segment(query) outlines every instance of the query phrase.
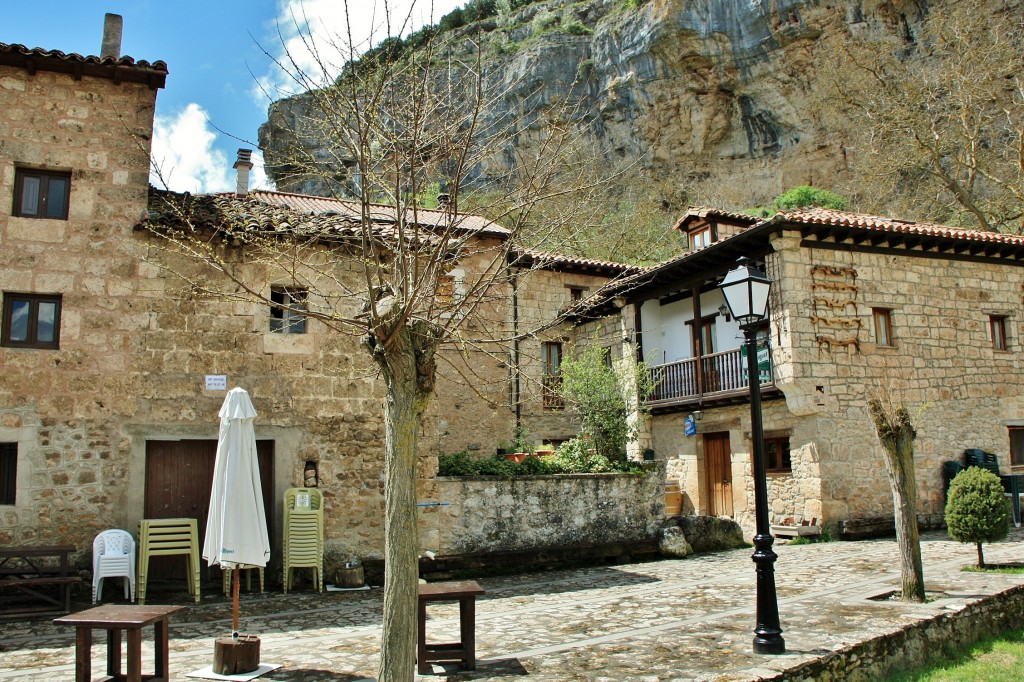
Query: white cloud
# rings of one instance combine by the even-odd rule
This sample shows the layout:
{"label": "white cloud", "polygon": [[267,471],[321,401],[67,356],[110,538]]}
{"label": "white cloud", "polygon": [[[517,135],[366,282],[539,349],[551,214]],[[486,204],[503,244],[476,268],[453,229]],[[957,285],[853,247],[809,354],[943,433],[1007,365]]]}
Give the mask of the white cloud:
{"label": "white cloud", "polygon": [[254,94],[259,102],[284,97],[326,84],[334,78],[351,56],[357,55],[390,35],[404,35],[429,23],[436,23],[444,15],[467,0],[329,0],[278,0],[278,12],[273,29],[274,43],[264,46],[284,68],[273,67],[269,73],[258,79]]}
{"label": "white cloud", "polygon": [[[181,192],[204,193],[234,190],[236,183],[233,165],[235,159],[228,159],[224,153],[214,147],[218,135],[211,128],[206,112],[199,104],[191,103],[173,115],[155,117],[152,145],[152,163],[150,180],[153,185]],[[254,167],[250,176],[250,188],[272,188],[271,184],[266,175],[262,155],[255,151],[252,159]]]}

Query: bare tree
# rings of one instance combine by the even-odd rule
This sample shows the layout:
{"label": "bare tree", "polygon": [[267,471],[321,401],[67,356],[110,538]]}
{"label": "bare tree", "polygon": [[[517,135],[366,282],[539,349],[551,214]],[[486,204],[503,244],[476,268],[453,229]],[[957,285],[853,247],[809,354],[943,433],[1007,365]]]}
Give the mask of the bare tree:
{"label": "bare tree", "polygon": [[887,396],[876,395],[869,399],[869,411],[877,434],[885,452],[885,465],[893,497],[897,543],[899,548],[902,582],[902,601],[925,602],[925,591],[922,561],[916,511],[916,481],[913,442],[916,436],[910,415],[905,406],[896,403]]}
{"label": "bare tree", "polygon": [[[547,123],[529,134],[543,137],[535,155],[518,157],[512,175],[493,174],[492,157],[508,153],[516,136],[526,132],[519,120],[481,116],[499,86],[488,81],[477,51],[465,39],[456,46],[434,35],[416,50],[382,50],[360,61],[348,35],[331,44],[350,57],[340,74],[321,56],[315,73],[298,67],[299,59],[287,57],[281,64],[293,77],[297,90],[309,91],[301,128],[324,142],[315,153],[298,144],[287,158],[273,160],[284,173],[317,178],[336,195],[322,207],[283,202],[260,206],[235,198],[157,193],[147,225],[160,246],[151,258],[181,276],[196,291],[220,300],[276,306],[359,338],[385,382],[385,575],[382,646],[378,678],[383,682],[412,681],[415,654],[418,548],[416,493],[418,438],[422,418],[435,390],[437,364],[444,348],[477,348],[506,359],[511,333],[507,311],[510,257],[534,208],[546,200],[592,190],[598,183],[583,162],[571,103],[550,103]],[[579,210],[565,203],[544,229],[561,234],[579,218]],[[461,212],[468,193],[497,220],[493,222]],[[303,296],[274,301],[270,285],[277,282]],[[437,211],[422,209],[426,196],[435,197],[439,186],[448,196]],[[310,54],[326,54],[309,38]],[[404,26],[389,27],[391,35],[399,35]]]}
{"label": "bare tree", "polygon": [[820,83],[816,105],[830,128],[849,131],[848,155],[854,179],[847,191],[857,204],[869,209],[976,228],[1020,233],[1024,227],[1024,94],[1019,67],[1024,61],[1024,33],[1019,12],[1000,2],[969,3],[945,1],[932,3],[920,27],[901,23],[890,34],[871,36],[865,25],[856,35],[840,29],[826,48],[818,72]]}

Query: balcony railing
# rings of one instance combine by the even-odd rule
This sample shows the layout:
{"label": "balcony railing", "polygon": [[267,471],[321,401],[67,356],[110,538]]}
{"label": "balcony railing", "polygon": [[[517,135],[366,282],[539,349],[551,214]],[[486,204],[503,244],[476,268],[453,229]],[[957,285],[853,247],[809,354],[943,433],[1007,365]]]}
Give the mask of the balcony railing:
{"label": "balcony railing", "polygon": [[[739,349],[710,354],[701,358],[702,381],[698,382],[698,363],[696,357],[651,367],[650,372],[655,388],[648,401],[649,405],[653,404],[677,402],[686,402],[707,396],[711,398],[724,396],[733,393],[741,393],[750,390],[746,374],[746,360]],[[774,385],[771,372],[762,371],[761,386],[769,386]]]}
{"label": "balcony railing", "polygon": [[562,377],[559,375],[544,375],[542,381],[542,389],[543,409],[548,410],[564,410],[564,402],[561,393]]}

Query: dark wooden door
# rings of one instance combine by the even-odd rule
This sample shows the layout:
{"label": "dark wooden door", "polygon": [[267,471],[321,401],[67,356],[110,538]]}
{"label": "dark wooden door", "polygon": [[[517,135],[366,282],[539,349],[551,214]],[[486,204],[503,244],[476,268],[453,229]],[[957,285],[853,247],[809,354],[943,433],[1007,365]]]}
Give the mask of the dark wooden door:
{"label": "dark wooden door", "polygon": [[[198,525],[200,552],[204,543],[217,446],[217,440],[180,440],[176,441],[147,441],[144,518],[154,519],[169,518],[196,518]],[[261,440],[256,443],[268,532],[273,532],[273,440]],[[185,561],[178,557],[153,557],[149,574],[155,579],[185,579]]]}
{"label": "dark wooden door", "polygon": [[703,437],[705,466],[706,498],[708,502],[708,514],[714,516],[733,516],[733,501],[731,475],[731,456],[729,436],[728,432],[706,433]]}

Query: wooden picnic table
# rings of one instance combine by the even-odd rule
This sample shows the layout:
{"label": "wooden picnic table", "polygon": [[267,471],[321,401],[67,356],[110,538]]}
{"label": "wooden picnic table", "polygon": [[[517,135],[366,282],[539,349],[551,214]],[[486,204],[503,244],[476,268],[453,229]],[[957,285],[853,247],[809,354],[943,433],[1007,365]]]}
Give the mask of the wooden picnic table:
{"label": "wooden picnic table", "polygon": [[[0,590],[13,590],[42,602],[41,606],[25,607],[20,604],[2,607],[4,615],[27,613],[52,612],[66,613],[70,611],[70,599],[72,586],[81,582],[81,578],[73,573],[70,563],[70,555],[77,549],[72,545],[36,545],[6,547],[0,548]],[[49,587],[56,587],[56,596],[43,590]]]}
{"label": "wooden picnic table", "polygon": [[[182,610],[183,606],[131,605],[103,605],[53,620],[54,624],[74,626],[76,630],[76,682],[92,682],[91,651],[93,629],[104,629],[107,634],[107,652],[106,679],[121,682],[165,682],[170,679],[168,633],[170,615]],[[141,651],[142,627],[154,625],[155,670],[152,675],[143,675],[141,671]],[[127,633],[127,670],[121,673],[121,637],[122,629]]]}

